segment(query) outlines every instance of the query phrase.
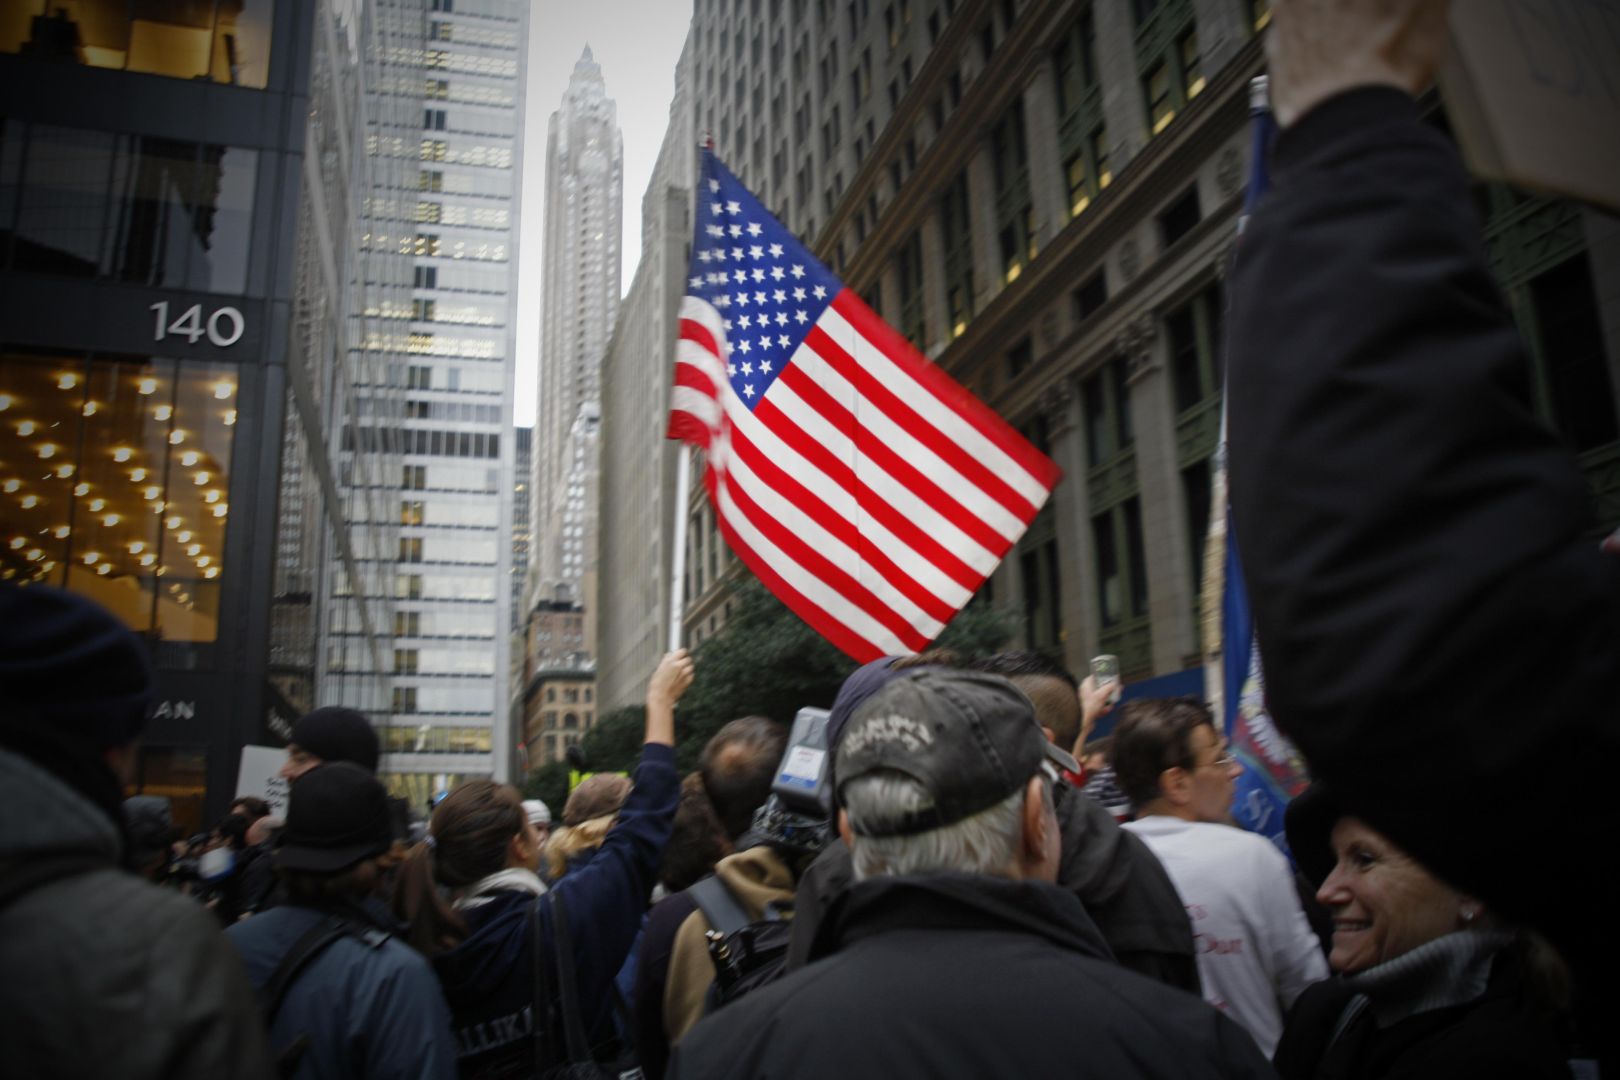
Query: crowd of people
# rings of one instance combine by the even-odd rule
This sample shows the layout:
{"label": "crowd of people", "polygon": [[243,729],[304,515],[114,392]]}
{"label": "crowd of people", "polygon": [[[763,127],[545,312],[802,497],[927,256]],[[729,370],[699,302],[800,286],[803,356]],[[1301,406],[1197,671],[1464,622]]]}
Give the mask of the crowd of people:
{"label": "crowd of people", "polygon": [[633,774],[580,776],[559,812],[494,779],[461,782],[419,822],[378,780],[379,741],[362,713],[316,708],[292,728],[285,817],[244,797],[209,831],[183,839],[163,798],[123,794],[156,681],[146,647],[110,613],[77,594],[41,587],[0,589],[0,779],[12,808],[0,829],[0,948],[7,1076],[363,1078],[1016,1076],[1373,1078],[1591,1076],[1614,1061],[1609,877],[1592,860],[1617,833],[1602,783],[1620,745],[1620,564],[1591,540],[1573,464],[1536,423],[1511,374],[1523,353],[1489,278],[1455,149],[1420,120],[1412,101],[1440,63],[1446,5],[1429,0],[1278,0],[1268,43],[1280,135],[1270,193],[1249,223],[1232,283],[1232,493],[1275,719],[1305,751],[1315,780],[1287,809],[1288,854],[1230,822],[1237,762],[1207,704],[1194,698],[1128,701],[1036,652],[888,657],[856,669],[823,714],[808,709],[793,726],[749,715],[722,726],[684,778],[675,761],[676,707],[697,672],[684,649],[665,656],[648,680],[643,751]]}

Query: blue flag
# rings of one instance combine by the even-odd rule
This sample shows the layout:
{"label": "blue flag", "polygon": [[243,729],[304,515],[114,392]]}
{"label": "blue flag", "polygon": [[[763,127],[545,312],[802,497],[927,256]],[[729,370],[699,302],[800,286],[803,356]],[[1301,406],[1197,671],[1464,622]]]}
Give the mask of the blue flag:
{"label": "blue flag", "polygon": [[[1263,676],[1226,486],[1226,424],[1223,404],[1222,438],[1216,457],[1216,487],[1224,506],[1226,544],[1221,618],[1224,704],[1223,722],[1232,750],[1244,768],[1235,786],[1233,817],[1240,826],[1269,838],[1286,854],[1288,850],[1283,827],[1283,814],[1289,800],[1307,786],[1308,778],[1302,757],[1275,725],[1266,709]],[[1269,186],[1267,158],[1277,128],[1266,98],[1264,76],[1251,87],[1253,142],[1250,173],[1239,233]],[[1241,258],[1241,241],[1236,257]]]}

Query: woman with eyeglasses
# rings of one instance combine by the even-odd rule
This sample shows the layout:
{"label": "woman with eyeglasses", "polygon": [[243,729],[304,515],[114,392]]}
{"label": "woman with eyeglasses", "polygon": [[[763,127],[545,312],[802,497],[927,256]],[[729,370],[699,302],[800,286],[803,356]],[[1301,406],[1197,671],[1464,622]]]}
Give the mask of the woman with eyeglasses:
{"label": "woman with eyeglasses", "polygon": [[1570,1076],[1564,1019],[1568,1004],[1568,977],[1561,960],[1542,940],[1495,917],[1481,902],[1443,882],[1362,819],[1346,814],[1318,784],[1293,801],[1285,817],[1288,842],[1304,874],[1319,887],[1316,898],[1331,912],[1333,931],[1329,963],[1338,976],[1305,990],[1290,1014],[1273,1062],[1284,1080],[1370,1080],[1401,1077],[1459,1077],[1525,1080]]}

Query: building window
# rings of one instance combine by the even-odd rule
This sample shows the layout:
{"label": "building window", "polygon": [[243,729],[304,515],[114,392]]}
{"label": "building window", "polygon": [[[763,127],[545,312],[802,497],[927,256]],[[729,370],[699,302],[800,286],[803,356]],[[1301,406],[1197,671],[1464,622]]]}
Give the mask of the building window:
{"label": "building window", "polygon": [[1026,373],[1033,365],[1033,353],[1031,339],[1026,336],[1012,346],[1006,353],[1006,370],[1009,381],[1017,379]]}
{"label": "building window", "polygon": [[394,612],[394,637],[420,637],[420,612]]}
{"label": "building window", "polygon": [[946,188],[941,200],[941,220],[944,242],[944,262],[949,336],[953,339],[962,334],[973,316],[973,266],[971,217],[967,175],[964,170]]}
{"label": "building window", "polygon": [[1222,380],[1221,351],[1222,345],[1224,301],[1220,284],[1215,281],[1185,304],[1165,317],[1164,324],[1170,351],[1170,364],[1176,411],[1183,413],[1220,392]]}
{"label": "building window", "polygon": [[1189,102],[1198,96],[1205,85],[1201,57],[1196,29],[1190,29],[1178,39],[1177,50],[1180,61],[1180,73],[1185,89],[1185,98]]}
{"label": "building window", "polygon": [[1130,411],[1127,360],[1122,356],[1116,356],[1082,382],[1082,403],[1085,415],[1089,466],[1095,467],[1106,463],[1132,446],[1134,437]]}
{"label": "building window", "polygon": [[1194,587],[1193,593],[1196,597],[1202,588],[1205,550],[1211,511],[1211,479],[1209,459],[1205,458],[1181,470],[1184,505]]}
{"label": "building window", "polygon": [[401,503],[400,524],[408,526],[419,526],[424,524],[425,512],[425,502],[418,500],[408,500]]}
{"label": "building window", "polygon": [[1081,284],[1074,292],[1074,310],[1076,323],[1083,323],[1103,307],[1108,299],[1105,274],[1100,268]]}
{"label": "building window", "polygon": [[15,17],[0,18],[0,51],[55,61],[260,89],[266,87],[275,16],[273,0],[249,0],[231,4],[195,3],[167,0],[129,4],[82,2],[18,5]]}
{"label": "building window", "polygon": [[88,596],[113,612],[133,630],[163,644],[216,641],[224,563],[236,415],[236,366],[138,357],[85,359],[82,355],[7,348],[0,352],[0,460],[5,463],[0,515],[0,581],[46,583]]}
{"label": "building window", "polygon": [[1080,108],[1086,96],[1097,88],[1095,27],[1091,5],[1086,4],[1057,48],[1054,55],[1057,79],[1058,107],[1060,116],[1070,115]]}
{"label": "building window", "polygon": [[404,465],[401,488],[407,490],[426,490],[426,466],[418,465]]}
{"label": "building window", "polygon": [[392,687],[392,712],[396,714],[415,714],[417,710],[417,689],[413,687]]}
{"label": "building window", "polygon": [[914,231],[901,247],[897,257],[897,277],[900,307],[899,330],[920,350],[926,348],[926,307],[924,297],[925,280],[920,231]]}
{"label": "building window", "polygon": [[402,538],[398,540],[398,561],[404,563],[419,563],[423,561],[423,542],[421,538]]}
{"label": "building window", "polygon": [[424,130],[444,131],[446,126],[446,111],[441,109],[426,109],[424,113],[424,119],[423,126]]}
{"label": "building window", "polygon": [[1004,283],[1012,284],[1035,254],[1036,238],[1034,234],[1032,201],[1029,184],[1027,143],[1022,102],[1014,102],[990,134],[1000,248]]}
{"label": "building window", "polygon": [[1139,23],[1135,47],[1148,114],[1147,118],[1151,135],[1158,135],[1173,121],[1179,110],[1200,93],[1205,86],[1200,46],[1194,21],[1193,6],[1188,0],[1176,0],[1159,8],[1152,19]]}
{"label": "building window", "polygon": [[395,599],[421,600],[423,593],[423,576],[415,574],[396,575]]}
{"label": "building window", "polygon": [[1168,249],[1189,233],[1199,222],[1201,215],[1197,188],[1194,184],[1180,197],[1172,203],[1158,217],[1163,247]]}
{"label": "building window", "polygon": [[1106,629],[1127,621],[1144,617],[1148,614],[1148,595],[1145,554],[1138,497],[1132,496],[1092,520],[1101,624]]}
{"label": "building window", "polygon": [[433,299],[419,299],[412,300],[412,317],[414,321],[424,322],[435,321],[436,303]]}
{"label": "building window", "polygon": [[418,663],[419,651],[414,649],[394,649],[394,674],[414,675],[418,673]]}
{"label": "building window", "polygon": [[[232,293],[245,290],[258,155],[254,150],[6,121],[0,131],[0,161],[8,175],[0,178],[8,191],[0,210],[0,238],[10,238],[9,262],[14,269],[78,277],[99,277],[143,285]],[[9,253],[0,248],[0,267]]]}

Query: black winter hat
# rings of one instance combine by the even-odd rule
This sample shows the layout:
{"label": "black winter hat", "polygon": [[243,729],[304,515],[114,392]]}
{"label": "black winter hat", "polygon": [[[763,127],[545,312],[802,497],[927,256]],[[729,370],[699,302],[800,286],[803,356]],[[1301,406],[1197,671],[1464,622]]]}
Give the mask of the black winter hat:
{"label": "black winter hat", "polygon": [[1291,801],[1285,811],[1285,833],[1290,852],[1301,872],[1314,887],[1319,889],[1336,864],[1331,842],[1331,834],[1339,819],[1345,815],[1345,810],[1319,780],[1314,782]]}
{"label": "black winter hat", "polygon": [[365,859],[388,850],[394,837],[386,790],[368,770],[349,762],[328,762],[302,774],[290,787],[286,823],[276,839],[273,857],[276,868],[334,875]]}
{"label": "black winter hat", "polygon": [[351,762],[374,774],[378,767],[380,748],[378,737],[367,718],[356,710],[339,706],[326,706],[311,711],[295,722],[288,740],[326,762]]}
{"label": "black winter hat", "polygon": [[129,743],[143,731],[155,685],[154,670],[145,646],[121,621],[93,601],[61,589],[40,585],[0,587],[0,740],[5,728],[43,729],[96,751]]}

